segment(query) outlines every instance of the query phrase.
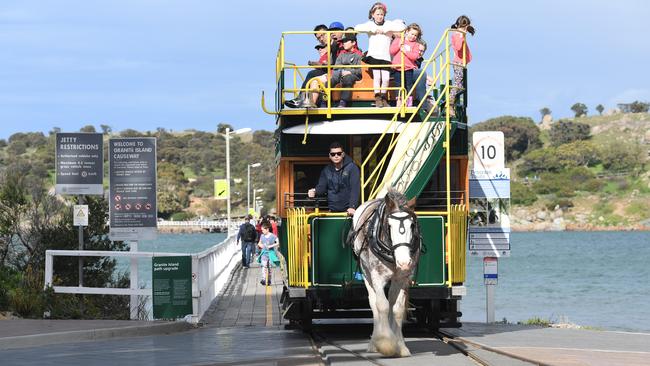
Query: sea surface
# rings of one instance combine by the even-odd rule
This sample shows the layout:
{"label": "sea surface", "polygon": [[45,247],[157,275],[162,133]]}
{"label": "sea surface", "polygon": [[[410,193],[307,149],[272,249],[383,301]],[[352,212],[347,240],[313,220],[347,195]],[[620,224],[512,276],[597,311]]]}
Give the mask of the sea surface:
{"label": "sea surface", "polygon": [[[538,233],[511,233],[511,256],[498,259],[499,278],[495,293],[495,319],[516,322],[536,317],[557,322],[569,322],[584,326],[615,330],[650,332],[650,232],[542,232]],[[225,234],[160,234],[157,240],[139,242],[139,251],[197,253],[225,240]],[[467,282],[467,296],[460,302],[464,321],[485,321],[485,287],[483,283],[483,266],[481,257],[468,257]],[[151,287],[151,261],[143,259],[140,263],[139,284]],[[128,270],[128,260],[119,267],[124,270]]]}

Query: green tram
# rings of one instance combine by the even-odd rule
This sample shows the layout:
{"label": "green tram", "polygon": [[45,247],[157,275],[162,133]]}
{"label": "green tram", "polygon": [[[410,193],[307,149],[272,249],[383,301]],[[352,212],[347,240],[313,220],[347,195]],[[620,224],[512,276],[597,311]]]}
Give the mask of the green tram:
{"label": "green tram", "polygon": [[[409,293],[408,316],[429,329],[460,326],[458,302],[465,294],[467,224],[468,208],[468,130],[466,114],[467,98],[467,74],[465,66],[452,64],[451,36],[455,30],[447,29],[421,67],[429,77],[427,92],[432,107],[424,108],[425,100],[408,107],[406,103],[377,109],[374,105],[371,65],[361,65],[363,77],[352,87],[352,102],[345,108],[334,108],[343,87],[320,82],[318,91],[326,102],[326,108],[285,108],[284,102],[299,95],[304,74],[315,66],[301,65],[287,58],[292,39],[301,47],[305,45],[305,37],[312,39],[315,31],[283,32],[276,60],[276,78],[275,109],[267,110],[262,93],[262,109],[275,117],[277,126],[276,167],[277,212],[282,221],[280,236],[281,252],[285,258],[284,287],[282,298],[283,316],[293,325],[309,329],[313,319],[371,317],[366,290],[351,248],[345,245],[345,239],[352,222],[344,213],[328,212],[327,202],[307,198],[307,190],[317,185],[321,169],[330,162],[326,155],[331,141],[339,141],[361,170],[361,202],[383,196],[389,186],[394,186],[409,198],[417,197],[416,211],[422,228],[423,248]],[[449,97],[454,66],[463,68],[464,80],[452,106]],[[389,99],[406,101],[416,91],[393,87],[391,82],[388,89]],[[329,64],[321,66],[330,72],[337,67]],[[333,32],[326,32],[328,46]],[[415,85],[426,76],[422,72]]]}

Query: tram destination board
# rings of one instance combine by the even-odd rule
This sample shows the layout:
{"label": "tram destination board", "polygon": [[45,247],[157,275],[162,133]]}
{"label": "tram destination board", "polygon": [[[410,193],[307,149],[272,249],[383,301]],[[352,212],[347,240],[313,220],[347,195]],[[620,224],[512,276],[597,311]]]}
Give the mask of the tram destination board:
{"label": "tram destination board", "polygon": [[109,140],[109,199],[110,227],[109,236],[111,240],[154,240],[157,236],[156,167],[156,139],[152,137],[142,138],[117,138]]}
{"label": "tram destination board", "polygon": [[192,302],[192,289],[191,256],[166,256],[164,257],[153,257],[152,262],[152,273],[153,315],[155,319],[172,319],[181,318],[193,313]]}
{"label": "tram destination board", "polygon": [[65,195],[103,195],[103,135],[99,133],[56,133],[56,139],[55,158],[56,162],[55,193]]}

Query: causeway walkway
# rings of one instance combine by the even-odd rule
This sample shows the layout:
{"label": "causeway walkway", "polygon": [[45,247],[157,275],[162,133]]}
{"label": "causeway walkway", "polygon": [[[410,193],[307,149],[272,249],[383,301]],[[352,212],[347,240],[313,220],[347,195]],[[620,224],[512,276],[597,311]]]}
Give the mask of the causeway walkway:
{"label": "causeway walkway", "polygon": [[[298,330],[285,330],[279,302],[282,288],[282,280],[276,268],[271,286],[260,285],[260,267],[248,269],[237,266],[231,275],[230,281],[202,318],[198,328],[184,322],[156,322],[84,320],[0,320],[0,365],[7,365],[222,365],[436,365],[476,365],[474,361],[435,338],[410,324],[405,325],[405,338],[413,357],[400,359],[387,359],[365,351],[372,327],[367,321],[343,320],[316,320],[314,340]],[[465,323],[461,329],[444,329],[454,343],[487,364],[509,366],[532,365],[558,365],[563,366],[586,365],[650,365],[650,334],[573,329],[561,329],[497,324]]]}

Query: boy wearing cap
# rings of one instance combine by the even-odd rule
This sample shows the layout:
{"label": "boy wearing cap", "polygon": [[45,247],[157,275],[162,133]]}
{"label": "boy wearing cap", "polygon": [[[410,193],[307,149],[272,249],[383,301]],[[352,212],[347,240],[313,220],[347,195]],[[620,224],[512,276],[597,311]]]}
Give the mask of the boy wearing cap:
{"label": "boy wearing cap", "polygon": [[[331,23],[329,27],[323,25],[319,25],[314,28],[314,31],[319,33],[314,34],[319,43],[315,48],[319,51],[320,56],[319,63],[323,60],[322,65],[326,65],[328,60],[328,56],[323,56],[323,51],[326,55],[327,41],[327,34],[321,31],[341,31],[337,32],[331,33],[330,38],[331,39],[330,48],[331,62],[334,63],[338,55],[342,50],[342,45],[340,41],[344,27],[342,23],[337,21]],[[297,98],[284,102],[285,106],[292,108],[312,108],[317,106],[301,91],[300,94]],[[308,72],[300,89],[304,89],[307,87],[307,83],[315,77],[325,75],[328,69],[325,68],[318,68]],[[311,66],[317,66],[317,64],[313,62],[307,62]],[[325,47],[325,51],[319,50],[321,44]]]}
{"label": "boy wearing cap", "polygon": [[[356,46],[356,35],[352,34],[345,34],[341,40],[343,48],[336,60],[335,65],[360,65],[361,61],[362,55]],[[340,83],[342,88],[352,88],[355,82],[361,79],[361,68],[354,68],[335,68],[332,73],[331,86],[334,86]],[[347,106],[351,99],[352,90],[342,90],[341,97],[338,107],[342,108]],[[314,81],[310,85],[311,89],[318,89],[318,81]],[[318,78],[323,83],[327,83],[327,75],[323,75]],[[318,93],[312,93],[312,102],[315,103],[318,97]]]}

